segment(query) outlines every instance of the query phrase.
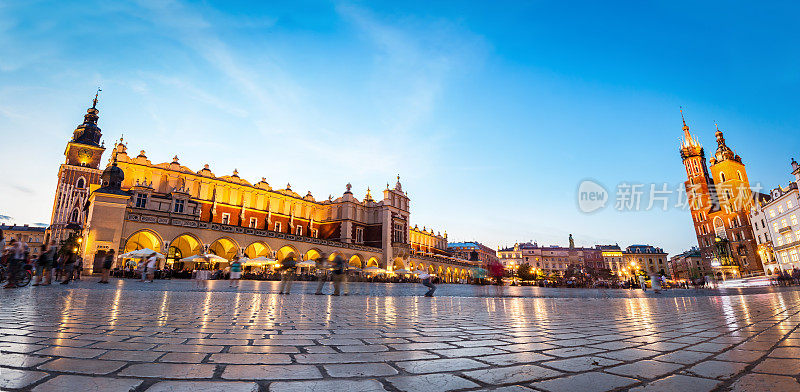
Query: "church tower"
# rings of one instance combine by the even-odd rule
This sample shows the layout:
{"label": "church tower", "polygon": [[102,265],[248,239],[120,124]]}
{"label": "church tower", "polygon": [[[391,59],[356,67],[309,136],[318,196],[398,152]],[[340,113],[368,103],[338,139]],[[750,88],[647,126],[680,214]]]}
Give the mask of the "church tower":
{"label": "church tower", "polygon": [[100,140],[102,135],[100,129],[97,124],[99,111],[97,108],[99,88],[89,109],[88,109],[83,122],[75,129],[72,139],[68,142],[64,153],[66,161],[60,165],[50,225],[50,238],[58,244],[67,237],[69,230],[79,227],[83,229],[86,218],[84,208],[92,185],[100,186],[102,172],[99,168],[102,154],[105,149]]}
{"label": "church tower", "polygon": [[686,170],[687,178],[685,187],[696,235],[703,260],[711,266],[719,278],[733,278],[762,273],[761,263],[756,251],[754,236],[748,215],[754,199],[744,165],[739,157],[726,144],[722,132],[716,129],[717,149],[709,162],[711,167],[706,166],[704,150],[700,143],[690,133],[682,114],[684,135],[680,150],[681,157]]}

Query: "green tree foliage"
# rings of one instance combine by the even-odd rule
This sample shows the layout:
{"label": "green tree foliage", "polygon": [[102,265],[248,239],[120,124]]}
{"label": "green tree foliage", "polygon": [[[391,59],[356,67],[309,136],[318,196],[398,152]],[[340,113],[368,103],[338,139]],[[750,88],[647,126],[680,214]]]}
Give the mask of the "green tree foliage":
{"label": "green tree foliage", "polygon": [[517,275],[521,280],[526,281],[536,280],[536,275],[529,264],[526,263],[519,266],[517,270]]}

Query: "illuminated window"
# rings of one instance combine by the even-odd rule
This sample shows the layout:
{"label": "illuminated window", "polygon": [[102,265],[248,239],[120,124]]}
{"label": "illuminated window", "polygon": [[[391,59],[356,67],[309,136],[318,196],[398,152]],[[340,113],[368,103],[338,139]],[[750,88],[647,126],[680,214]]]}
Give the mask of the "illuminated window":
{"label": "illuminated window", "polygon": [[221,223],[224,224],[229,224],[230,220],[230,214],[228,213],[224,213],[222,214]]}
{"label": "illuminated window", "polygon": [[776,215],[775,211],[774,209],[770,209],[769,212],[770,217],[775,217]]}
{"label": "illuminated window", "polygon": [[275,222],[274,229],[274,231],[279,232],[281,231],[281,222]]}
{"label": "illuminated window", "polygon": [[787,208],[791,209],[792,207],[793,209],[793,202],[791,200],[787,200]]}
{"label": "illuminated window", "polygon": [[791,261],[794,262],[795,262],[799,261],[798,254],[796,249],[792,249],[789,253]]}
{"label": "illuminated window", "polygon": [[777,238],[777,242],[778,246],[782,246],[783,244],[783,238],[782,236],[778,236]]}
{"label": "illuminated window", "polygon": [[792,242],[792,238],[791,234],[786,234],[784,237],[787,244],[791,243]]}
{"label": "illuminated window", "polygon": [[781,262],[786,263],[790,262],[789,261],[788,255],[787,252],[781,252],[780,257],[781,255]]}
{"label": "illuminated window", "polygon": [[250,218],[249,227],[252,228],[256,228],[257,226],[257,218],[253,217]]}
{"label": "illuminated window", "polygon": [[778,208],[778,213],[782,213],[784,212],[783,209],[783,205],[779,205]]}
{"label": "illuminated window", "polygon": [[778,222],[773,222],[773,228],[775,232],[777,232],[779,228],[778,226]]}
{"label": "illuminated window", "polygon": [[800,241],[800,230],[796,230],[798,231],[795,231],[795,237],[796,241]]}
{"label": "illuminated window", "polygon": [[793,225],[797,225],[798,223],[797,215],[792,215],[791,218],[791,224]]}
{"label": "illuminated window", "polygon": [[782,219],[781,220],[781,225],[782,229],[783,227],[787,227],[788,225],[787,220],[788,219],[784,218]]}

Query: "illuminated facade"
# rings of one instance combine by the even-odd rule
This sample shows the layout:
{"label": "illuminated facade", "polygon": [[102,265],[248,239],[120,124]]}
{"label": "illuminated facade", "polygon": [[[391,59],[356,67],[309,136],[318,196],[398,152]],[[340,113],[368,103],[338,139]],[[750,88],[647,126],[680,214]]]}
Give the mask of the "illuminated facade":
{"label": "illuminated facade", "polygon": [[[137,155],[129,155],[127,145],[122,139],[114,146],[109,164],[104,171],[98,169],[103,147],[99,144],[100,132],[96,126],[98,115],[96,98],[84,122],[66,148],[67,161],[61,172],[76,173],[91,169],[93,176],[84,180],[85,190],[78,201],[71,200],[66,208],[79,207],[79,224],[84,228],[82,252],[88,272],[98,267],[107,250],[116,249],[121,253],[137,249],[149,248],[167,255],[167,262],[178,268],[179,259],[209,251],[228,260],[237,255],[252,258],[264,256],[280,259],[292,252],[303,259],[317,258],[320,254],[344,256],[351,264],[362,268],[373,267],[389,271],[423,268],[445,280],[461,279],[469,275],[469,264],[446,253],[446,237],[410,227],[410,203],[398,177],[394,188],[386,187],[380,200],[373,199],[370,191],[360,200],[352,194],[350,183],[341,197],[318,200],[309,192],[300,196],[288,183],[284,189],[273,188],[265,179],[252,183],[240,177],[235,169],[231,175],[217,176],[208,165],[197,171],[181,165],[176,155],[171,162],[153,163],[142,149]],[[53,224],[62,222],[61,218],[63,192],[57,192]],[[63,178],[75,184],[76,175],[71,174]]]}
{"label": "illuminated facade", "polygon": [[716,276],[724,279],[763,274],[762,265],[757,253],[757,246],[749,219],[749,213],[754,201],[754,194],[751,189],[745,168],[739,155],[735,154],[726,144],[722,131],[717,129],[716,134],[717,148],[713,157],[709,160],[710,166],[706,166],[704,150],[698,141],[689,133],[689,129],[684,119],[683,124],[684,139],[681,145],[680,153],[687,175],[685,187],[698,244],[704,260],[708,260],[714,269]]}
{"label": "illuminated facade", "polygon": [[614,245],[596,245],[596,247],[601,253],[605,267],[611,271],[612,275],[621,276],[619,277],[629,275],[629,272],[623,260],[623,250],[616,244]]}
{"label": "illuminated facade", "polygon": [[800,165],[793,159],[791,165],[795,181],[791,182],[785,187],[780,186],[771,191],[768,199],[764,199],[753,207],[751,214],[751,219],[758,246],[758,253],[763,264],[764,272],[769,275],[800,268],[800,209],[800,195],[798,191],[798,183],[800,183]]}
{"label": "illuminated facade", "polygon": [[476,241],[472,241],[470,242],[456,242],[448,244],[448,251],[455,257],[469,261],[472,263],[483,265],[487,265],[490,263],[499,261],[496,251]]}
{"label": "illuminated facade", "polygon": [[657,275],[668,276],[667,253],[661,248],[648,245],[632,245],[627,247],[622,254],[623,264],[630,269],[643,271],[648,275]]}
{"label": "illuminated facade", "polygon": [[29,257],[34,260],[41,254],[41,247],[44,243],[46,239],[46,228],[42,227],[25,225],[8,225],[2,224],[0,227],[3,233],[3,237],[8,245],[12,239],[25,242],[29,248]]}
{"label": "illuminated facade", "polygon": [[528,264],[534,269],[550,274],[561,275],[572,266],[581,266],[596,269],[606,268],[601,250],[594,248],[547,246],[540,246],[536,243],[517,243],[512,247],[499,249],[497,253],[500,261],[507,269],[514,269],[523,264]]}

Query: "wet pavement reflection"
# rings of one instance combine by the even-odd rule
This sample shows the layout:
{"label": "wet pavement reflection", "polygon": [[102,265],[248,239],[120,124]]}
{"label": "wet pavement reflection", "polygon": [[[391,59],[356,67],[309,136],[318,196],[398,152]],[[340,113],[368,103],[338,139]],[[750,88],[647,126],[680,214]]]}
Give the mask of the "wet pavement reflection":
{"label": "wet pavement reflection", "polygon": [[424,286],[411,284],[350,284],[351,296],[314,296],[314,283],[297,282],[290,295],[277,295],[277,282],[243,282],[239,288],[228,288],[225,281],[210,281],[207,290],[197,289],[189,281],[159,281],[152,283],[117,280],[106,286],[85,280],[69,286],[32,287],[0,291],[0,390],[84,390],[87,384],[102,390],[251,390],[304,390],[313,389],[374,390],[473,390],[513,384],[528,390],[556,391],[637,390],[800,390],[800,330],[800,292],[792,288],[743,288],[720,290],[671,290],[658,294],[633,290],[559,289],[531,287],[506,287],[502,298],[492,297],[492,288],[464,285],[440,285],[435,298],[423,298]]}

